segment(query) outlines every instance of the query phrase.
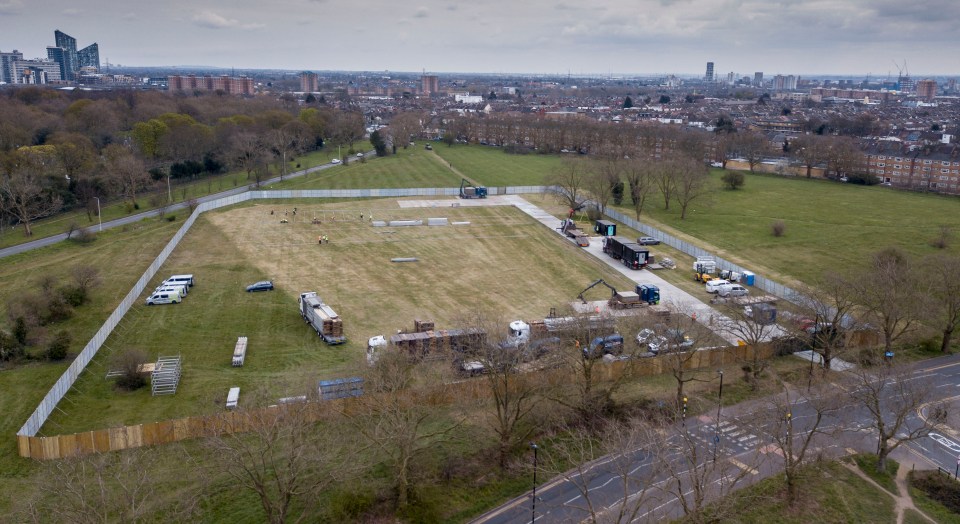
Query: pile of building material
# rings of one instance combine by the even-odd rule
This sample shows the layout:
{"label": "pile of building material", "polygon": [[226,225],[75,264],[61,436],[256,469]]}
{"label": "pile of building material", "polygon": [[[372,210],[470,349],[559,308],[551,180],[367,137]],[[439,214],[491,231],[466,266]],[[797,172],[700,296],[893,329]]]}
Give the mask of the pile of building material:
{"label": "pile of building material", "polygon": [[182,372],[181,365],[181,357],[179,356],[162,356],[158,358],[151,376],[152,396],[171,394],[175,394],[177,389]]}
{"label": "pile of building material", "polygon": [[448,225],[448,219],[446,218],[429,218],[428,217],[427,222],[429,226],[439,226]]}

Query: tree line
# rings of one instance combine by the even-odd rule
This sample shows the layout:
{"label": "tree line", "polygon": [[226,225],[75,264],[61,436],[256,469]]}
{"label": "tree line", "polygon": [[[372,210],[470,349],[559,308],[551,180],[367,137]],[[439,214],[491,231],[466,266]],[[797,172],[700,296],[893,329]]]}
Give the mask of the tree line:
{"label": "tree line", "polygon": [[295,101],[260,97],[249,99],[211,94],[190,95],[140,91],[66,92],[39,88],[8,90],[0,94],[0,212],[5,222],[21,226],[26,236],[32,235],[31,222],[64,210],[83,209],[91,220],[99,199],[123,199],[131,209],[139,208],[138,197],[172,179],[191,179],[241,168],[254,184],[264,180],[273,164],[278,175],[286,174],[288,162],[296,155],[315,150],[328,143],[352,146],[365,135],[364,117],[359,112],[338,110],[318,103],[302,106]]}

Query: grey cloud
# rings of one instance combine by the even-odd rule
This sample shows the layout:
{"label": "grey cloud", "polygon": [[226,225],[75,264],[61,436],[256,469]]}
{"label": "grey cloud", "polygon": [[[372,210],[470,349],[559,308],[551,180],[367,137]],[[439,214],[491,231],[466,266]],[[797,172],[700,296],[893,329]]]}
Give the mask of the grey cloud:
{"label": "grey cloud", "polygon": [[428,10],[425,6],[422,6],[418,7],[414,15],[415,18],[427,18],[429,15]]}
{"label": "grey cloud", "polygon": [[0,15],[11,15],[20,14],[23,8],[23,4],[21,0],[0,0]]}
{"label": "grey cloud", "polygon": [[258,29],[265,26],[262,24],[244,24],[235,19],[227,18],[212,11],[205,10],[193,16],[193,23],[201,27],[213,29],[238,28],[243,29]]}

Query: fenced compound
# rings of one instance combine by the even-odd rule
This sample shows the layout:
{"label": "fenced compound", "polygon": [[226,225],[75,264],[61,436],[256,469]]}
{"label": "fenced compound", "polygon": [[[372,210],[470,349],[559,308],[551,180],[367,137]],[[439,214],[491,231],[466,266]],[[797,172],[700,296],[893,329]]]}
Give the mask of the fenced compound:
{"label": "fenced compound", "polygon": [[[428,196],[459,196],[459,188],[396,188],[388,189],[250,191],[200,203],[93,337],[57,381],[17,433],[21,457],[35,456],[30,451],[43,440],[67,438],[71,436],[36,437],[46,420],[60,401],[64,397],[116,327],[200,215],[205,212],[254,200],[329,198],[390,198]],[[617,211],[607,209],[607,216],[656,238],[662,242],[695,257],[710,254],[705,250],[645,225]],[[754,285],[768,292],[788,300],[796,300],[797,294],[790,288],[757,275]],[[508,195],[547,192],[548,186],[488,187],[488,195]],[[113,448],[103,442],[118,441],[128,442],[127,437],[111,436],[98,436],[99,444],[88,446],[83,449],[96,447],[96,451],[125,448]],[[742,272],[744,268],[717,257],[718,267]],[[57,458],[44,456],[44,451],[37,451],[39,458]]]}
{"label": "fenced compound", "polygon": [[182,374],[181,356],[160,356],[151,374],[151,382],[152,396],[175,394]]}

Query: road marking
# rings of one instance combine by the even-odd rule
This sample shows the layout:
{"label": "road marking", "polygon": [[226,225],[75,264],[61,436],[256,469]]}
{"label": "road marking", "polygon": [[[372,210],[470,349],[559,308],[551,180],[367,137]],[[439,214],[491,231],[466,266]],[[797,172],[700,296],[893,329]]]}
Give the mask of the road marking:
{"label": "road marking", "polygon": [[750,473],[753,475],[757,475],[759,472],[755,469],[734,458],[730,458],[729,461],[733,464],[741,469]]}
{"label": "road marking", "polygon": [[582,496],[580,495],[579,494],[565,502],[564,505],[570,504],[572,502],[580,498]]}
{"label": "road marking", "polygon": [[757,437],[754,435],[750,434],[743,437],[737,439],[738,442],[742,442],[748,440],[756,439]]}
{"label": "road marking", "polygon": [[943,385],[934,386],[939,388],[946,387],[956,387],[959,385],[955,384],[941,384]]}
{"label": "road marking", "polygon": [[960,365],[960,362],[955,362],[957,363],[943,365],[941,366],[931,368],[921,369],[914,372],[928,372],[955,366]]}
{"label": "road marking", "polygon": [[850,455],[855,455],[858,453],[857,450],[847,447],[849,448],[845,448],[845,451]]}

